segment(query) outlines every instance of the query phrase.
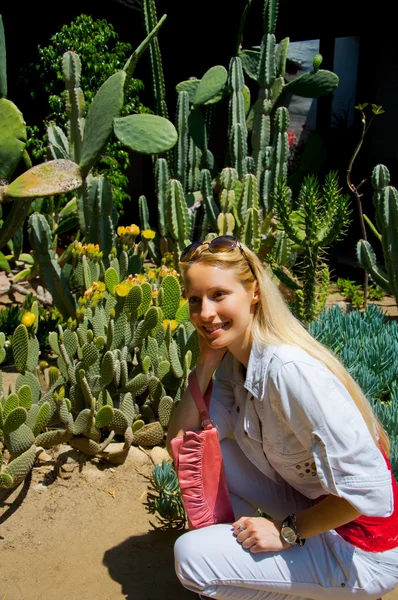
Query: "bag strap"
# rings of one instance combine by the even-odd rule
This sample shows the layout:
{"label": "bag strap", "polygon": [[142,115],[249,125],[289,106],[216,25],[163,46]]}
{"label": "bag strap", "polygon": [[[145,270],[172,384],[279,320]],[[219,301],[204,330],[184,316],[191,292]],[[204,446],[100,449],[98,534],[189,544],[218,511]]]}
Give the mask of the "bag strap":
{"label": "bag strap", "polygon": [[209,414],[209,409],[210,401],[212,390],[212,380],[211,380],[205,393],[204,397],[202,396],[198,382],[196,372],[194,369],[190,374],[188,379],[188,383],[189,389],[200,414],[201,422],[203,428],[207,427],[212,425]]}

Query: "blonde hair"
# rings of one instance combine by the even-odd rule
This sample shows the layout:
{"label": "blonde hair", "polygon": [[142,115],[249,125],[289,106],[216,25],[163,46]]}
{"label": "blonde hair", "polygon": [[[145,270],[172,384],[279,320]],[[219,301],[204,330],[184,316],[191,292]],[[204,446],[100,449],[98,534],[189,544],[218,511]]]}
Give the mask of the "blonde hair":
{"label": "blonde hair", "polygon": [[201,262],[225,269],[233,268],[238,279],[246,289],[251,290],[257,284],[260,299],[256,306],[253,323],[253,338],[266,344],[278,345],[285,344],[293,345],[302,349],[314,358],[321,361],[340,381],[348,391],[362,415],[376,445],[380,444],[386,455],[390,456],[390,441],[380,422],[374,413],[371,405],[359,386],[336,356],[327,348],[312,337],[299,320],[293,315],[280,291],[266,271],[263,264],[255,254],[241,243],[234,249],[226,252],[209,252],[206,247],[200,246],[192,251],[188,262],[179,262],[183,278],[193,263]]}

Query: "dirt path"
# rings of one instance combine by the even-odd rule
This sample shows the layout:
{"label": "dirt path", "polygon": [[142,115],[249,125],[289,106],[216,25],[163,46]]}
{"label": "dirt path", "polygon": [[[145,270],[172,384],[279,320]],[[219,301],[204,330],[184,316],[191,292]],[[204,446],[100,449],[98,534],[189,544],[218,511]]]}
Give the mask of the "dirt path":
{"label": "dirt path", "polygon": [[[57,480],[45,475],[51,468],[51,463],[45,463],[35,468],[31,479],[10,494],[4,491],[0,495],[0,600],[114,600],[125,598],[132,600],[194,599],[195,595],[183,590],[174,573],[172,546],[179,533],[153,530],[150,520],[155,520],[143,507],[148,481],[138,473],[132,462],[113,468],[89,465],[66,464],[67,470]],[[151,464],[145,457],[138,469],[144,473],[151,473]]]}

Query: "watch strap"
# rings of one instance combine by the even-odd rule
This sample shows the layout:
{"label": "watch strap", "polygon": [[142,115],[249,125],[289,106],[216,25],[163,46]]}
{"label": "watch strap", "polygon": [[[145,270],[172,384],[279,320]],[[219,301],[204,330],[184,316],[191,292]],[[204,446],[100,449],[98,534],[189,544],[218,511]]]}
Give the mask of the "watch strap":
{"label": "watch strap", "polygon": [[294,532],[296,536],[296,540],[292,543],[290,542],[281,534],[282,538],[286,541],[292,545],[296,545],[303,546],[305,543],[306,539],[301,537],[297,529],[296,517],[296,513],[291,513],[283,520],[281,528],[282,533],[283,527],[287,527],[291,528]]}

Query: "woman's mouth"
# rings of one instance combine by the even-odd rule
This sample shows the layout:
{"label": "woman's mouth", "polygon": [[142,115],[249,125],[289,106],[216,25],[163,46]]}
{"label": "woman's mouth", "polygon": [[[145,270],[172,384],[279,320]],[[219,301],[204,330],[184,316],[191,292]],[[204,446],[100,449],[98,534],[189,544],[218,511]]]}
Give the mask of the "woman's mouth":
{"label": "woman's mouth", "polygon": [[206,332],[211,334],[217,331],[225,329],[228,324],[227,322],[225,323],[219,324],[209,327],[203,326]]}

